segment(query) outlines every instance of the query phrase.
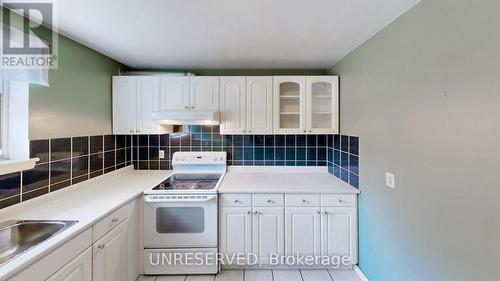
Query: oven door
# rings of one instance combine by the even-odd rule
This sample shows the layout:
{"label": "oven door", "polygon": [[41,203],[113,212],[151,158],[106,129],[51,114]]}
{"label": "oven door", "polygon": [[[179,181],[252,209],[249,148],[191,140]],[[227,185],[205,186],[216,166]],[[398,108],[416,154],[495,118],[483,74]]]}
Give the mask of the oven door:
{"label": "oven door", "polygon": [[144,195],[144,248],[178,248],[195,247],[200,248],[217,247],[217,195]]}

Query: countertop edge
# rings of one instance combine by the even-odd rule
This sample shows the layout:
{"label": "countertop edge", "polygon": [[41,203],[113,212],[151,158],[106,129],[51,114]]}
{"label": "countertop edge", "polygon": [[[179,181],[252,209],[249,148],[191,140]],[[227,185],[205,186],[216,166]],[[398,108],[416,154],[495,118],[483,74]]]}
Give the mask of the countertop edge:
{"label": "countertop edge", "polygon": [[[0,280],[7,280],[28,267],[34,264],[41,259],[91,227],[96,223],[108,215],[137,198],[142,194],[145,189],[150,187],[145,185],[143,189],[139,188],[137,192],[133,192],[126,198],[118,201],[111,205],[104,211],[97,216],[88,221],[77,223],[66,230],[50,238],[33,248],[29,250],[29,257],[22,255],[17,257],[5,264],[0,266]],[[67,190],[60,190],[60,194],[70,194],[78,191],[87,186],[101,183],[108,180],[114,176],[131,171],[135,171],[130,165],[119,170],[114,171],[99,177],[68,187]],[[30,200],[32,205],[37,202],[42,202],[50,196],[43,196]],[[8,212],[16,209],[16,205],[6,208]],[[29,206],[21,206],[20,210],[26,209]],[[1,216],[4,212],[0,212]],[[45,194],[50,195],[51,193]]]}

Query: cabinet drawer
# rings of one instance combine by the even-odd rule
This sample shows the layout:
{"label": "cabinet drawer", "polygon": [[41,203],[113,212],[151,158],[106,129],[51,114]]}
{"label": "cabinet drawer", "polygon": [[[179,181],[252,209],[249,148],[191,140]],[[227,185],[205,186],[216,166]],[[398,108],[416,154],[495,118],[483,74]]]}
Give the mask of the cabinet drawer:
{"label": "cabinet drawer", "polygon": [[307,207],[316,206],[320,206],[320,195],[318,194],[286,194],[285,197],[285,205],[288,206]]}
{"label": "cabinet drawer", "polygon": [[321,195],[321,205],[324,206],[330,206],[349,207],[353,207],[357,205],[356,195],[350,194],[325,194]]}
{"label": "cabinet drawer", "polygon": [[126,204],[113,212],[98,222],[93,226],[93,243],[99,239],[123,221],[128,217],[129,209],[129,204]]}
{"label": "cabinet drawer", "polygon": [[247,206],[251,206],[251,194],[223,194],[221,197],[222,202],[222,206],[227,207],[236,207]]}
{"label": "cabinet drawer", "polygon": [[262,207],[269,206],[283,206],[284,204],[284,198],[283,194],[254,194],[253,197],[253,206],[258,206]]}

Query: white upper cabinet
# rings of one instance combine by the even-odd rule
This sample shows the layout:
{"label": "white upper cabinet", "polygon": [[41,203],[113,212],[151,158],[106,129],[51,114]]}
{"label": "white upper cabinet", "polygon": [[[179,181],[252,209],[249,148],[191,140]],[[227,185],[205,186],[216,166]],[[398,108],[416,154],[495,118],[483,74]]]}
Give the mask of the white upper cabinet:
{"label": "white upper cabinet", "polygon": [[246,77],[234,76],[228,77],[220,77],[220,100],[221,122],[220,130],[221,134],[241,134],[246,132]]}
{"label": "white upper cabinet", "polygon": [[274,132],[282,134],[301,134],[306,133],[306,92],[305,88],[306,78],[305,76],[274,76]]}
{"label": "white upper cabinet", "polygon": [[267,77],[247,77],[246,86],[246,91],[247,99],[246,97],[247,120],[247,132],[253,134],[273,134],[273,92],[272,88],[273,82],[272,77]]}
{"label": "white upper cabinet", "polygon": [[231,76],[220,78],[221,87],[220,96],[221,100],[220,104],[221,112],[221,134],[271,134],[273,131],[273,110],[272,77],[258,77]]}
{"label": "white upper cabinet", "polygon": [[189,100],[191,110],[204,111],[219,111],[219,77],[204,76],[200,77],[192,76],[190,79],[190,91]]}
{"label": "white upper cabinet", "polygon": [[170,132],[171,126],[163,126],[157,123],[153,119],[153,112],[160,110],[160,78],[157,76],[115,76],[113,79],[113,134],[161,134]]}
{"label": "white upper cabinet", "polygon": [[180,111],[189,109],[189,77],[185,76],[162,76],[161,79],[161,87],[160,106],[160,110],[165,110]]}
{"label": "white upper cabinet", "polygon": [[136,133],[143,134],[147,134],[166,133],[165,128],[153,120],[153,112],[159,111],[160,101],[160,78],[152,76],[139,76],[137,79],[137,124]]}
{"label": "white upper cabinet", "polygon": [[137,81],[127,76],[113,76],[113,94],[112,92],[113,100],[113,134],[128,134],[135,133],[136,127],[136,101]]}
{"label": "white upper cabinet", "polygon": [[338,127],[338,111],[339,105],[338,80],[338,76],[308,76],[306,79],[306,107],[307,133],[316,134],[336,134],[339,132]]}

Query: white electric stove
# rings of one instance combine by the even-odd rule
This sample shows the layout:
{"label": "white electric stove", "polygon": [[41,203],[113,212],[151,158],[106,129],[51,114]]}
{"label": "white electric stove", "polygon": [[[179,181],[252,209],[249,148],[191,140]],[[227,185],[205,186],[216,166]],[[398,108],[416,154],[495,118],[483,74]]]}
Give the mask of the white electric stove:
{"label": "white electric stove", "polygon": [[[173,174],[158,185],[151,189],[144,191],[144,263],[145,274],[213,274],[218,272],[218,264],[208,257],[217,253],[218,243],[217,235],[218,201],[217,191],[226,171],[226,152],[175,152],[172,160]],[[204,257],[204,262],[190,265],[188,256],[195,255]],[[172,261],[176,255],[181,257],[182,263]]]}

